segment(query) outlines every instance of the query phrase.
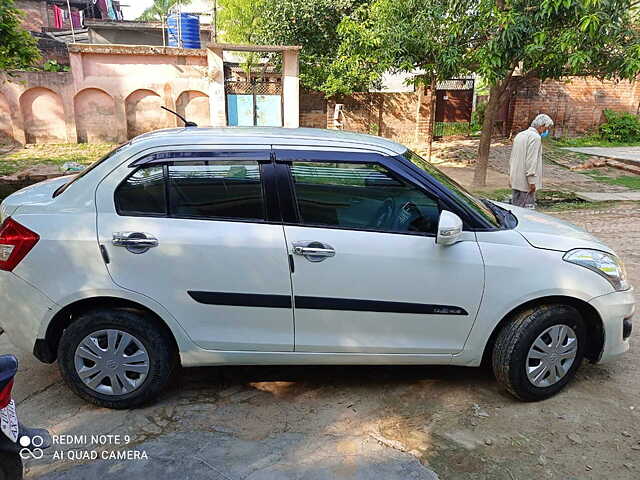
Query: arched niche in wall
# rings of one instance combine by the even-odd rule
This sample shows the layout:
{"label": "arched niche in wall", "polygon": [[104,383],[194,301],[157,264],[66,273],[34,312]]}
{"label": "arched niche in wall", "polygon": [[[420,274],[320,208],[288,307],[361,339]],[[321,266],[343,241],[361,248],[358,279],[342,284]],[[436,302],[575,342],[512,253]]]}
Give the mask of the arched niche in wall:
{"label": "arched niche in wall", "polygon": [[[210,125],[209,96],[199,91],[193,90],[189,90],[181,93],[176,102],[176,106],[177,112],[183,116],[188,120],[196,123],[200,126]],[[179,125],[182,126],[180,121]]]}
{"label": "arched niche in wall", "polygon": [[113,143],[118,142],[118,129],[114,100],[109,94],[102,90],[95,88],[87,88],[77,93],[74,99],[74,106],[78,143]]}
{"label": "arched niche in wall", "polygon": [[168,124],[167,119],[167,113],[160,108],[163,104],[161,97],[156,93],[150,90],[145,89],[141,89],[133,92],[128,96],[125,102],[126,115],[127,119],[127,130],[128,138],[132,138],[143,133],[161,128],[165,128]]}
{"label": "arched niche in wall", "polygon": [[20,98],[20,106],[24,121],[24,128],[27,143],[62,143],[67,141],[65,121],[63,105],[60,95],[49,89],[42,87],[34,87],[24,92]]}

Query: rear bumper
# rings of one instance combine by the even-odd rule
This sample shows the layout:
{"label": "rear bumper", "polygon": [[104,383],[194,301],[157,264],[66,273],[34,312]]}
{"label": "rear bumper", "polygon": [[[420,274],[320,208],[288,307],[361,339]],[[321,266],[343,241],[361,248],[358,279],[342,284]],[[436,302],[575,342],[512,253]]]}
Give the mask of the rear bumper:
{"label": "rear bumper", "polygon": [[600,363],[608,362],[615,359],[624,353],[629,350],[629,337],[632,319],[635,309],[635,302],[633,289],[621,292],[615,292],[594,298],[589,302],[598,312],[602,320],[604,332],[604,345],[598,361]]}
{"label": "rear bumper", "polygon": [[41,330],[42,322],[54,307],[55,303],[40,291],[13,273],[7,272],[0,272],[0,326],[5,332],[12,344],[20,349],[31,353]]}

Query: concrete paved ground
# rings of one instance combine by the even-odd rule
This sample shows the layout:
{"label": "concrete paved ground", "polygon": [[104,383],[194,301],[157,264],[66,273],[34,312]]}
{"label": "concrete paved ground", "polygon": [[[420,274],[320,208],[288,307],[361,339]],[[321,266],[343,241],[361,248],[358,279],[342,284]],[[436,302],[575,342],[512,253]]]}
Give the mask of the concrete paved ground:
{"label": "concrete paved ground", "polygon": [[631,161],[640,164],[640,146],[631,146],[627,147],[565,147],[562,149],[594,156],[598,156]]}

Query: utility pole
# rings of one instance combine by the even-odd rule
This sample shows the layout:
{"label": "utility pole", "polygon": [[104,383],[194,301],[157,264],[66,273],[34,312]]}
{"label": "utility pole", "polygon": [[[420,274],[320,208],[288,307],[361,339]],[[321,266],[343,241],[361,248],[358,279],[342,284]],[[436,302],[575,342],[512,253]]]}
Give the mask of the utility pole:
{"label": "utility pole", "polygon": [[73,19],[71,15],[71,11],[70,4],[69,0],[67,0],[67,4],[69,17],[69,23],[71,27],[72,37],[73,44],[74,42],[75,44],[75,31],[73,25]]}
{"label": "utility pole", "polygon": [[212,17],[213,25],[213,43],[217,43],[217,0],[213,0],[213,19]]}

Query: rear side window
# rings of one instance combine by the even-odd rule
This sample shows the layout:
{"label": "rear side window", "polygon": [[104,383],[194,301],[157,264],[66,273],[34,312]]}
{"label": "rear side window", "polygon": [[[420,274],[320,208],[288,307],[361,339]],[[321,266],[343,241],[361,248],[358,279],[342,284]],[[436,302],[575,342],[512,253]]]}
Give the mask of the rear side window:
{"label": "rear side window", "polygon": [[241,162],[237,161],[178,163],[168,166],[169,208],[172,215],[190,217],[252,219],[264,219],[264,206],[259,165],[256,161]]}
{"label": "rear side window", "polygon": [[341,228],[398,232],[435,233],[437,228],[439,213],[439,206],[437,201],[414,185],[395,175],[379,164],[343,163],[293,162],[291,169],[301,221],[307,225],[330,226]]}
{"label": "rear side window", "polygon": [[232,161],[207,161],[179,162],[140,168],[128,177],[117,189],[115,195],[116,208],[120,215],[152,215],[207,219],[216,218],[251,220],[265,220],[265,211],[259,165],[257,161],[230,160]]}

